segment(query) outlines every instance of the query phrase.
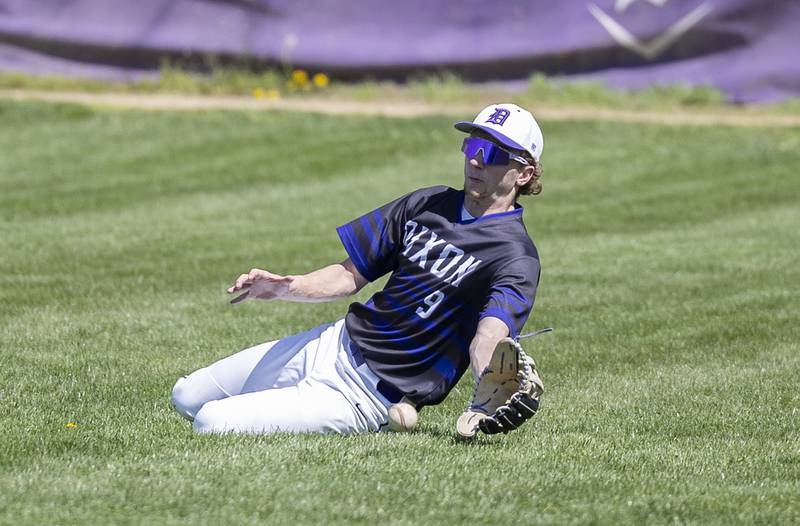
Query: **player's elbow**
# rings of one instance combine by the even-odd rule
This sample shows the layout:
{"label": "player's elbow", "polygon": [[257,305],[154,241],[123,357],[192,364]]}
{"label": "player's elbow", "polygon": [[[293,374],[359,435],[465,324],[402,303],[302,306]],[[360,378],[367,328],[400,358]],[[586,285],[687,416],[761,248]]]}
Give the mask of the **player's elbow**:
{"label": "player's elbow", "polygon": [[350,258],[340,263],[346,274],[346,278],[350,284],[347,296],[358,293],[369,281],[362,275]]}

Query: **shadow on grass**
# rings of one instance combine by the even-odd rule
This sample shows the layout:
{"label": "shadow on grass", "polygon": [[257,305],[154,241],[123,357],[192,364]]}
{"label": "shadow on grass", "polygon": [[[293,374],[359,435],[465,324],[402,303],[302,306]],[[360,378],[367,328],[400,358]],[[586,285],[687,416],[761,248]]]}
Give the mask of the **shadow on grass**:
{"label": "shadow on grass", "polygon": [[493,437],[487,436],[479,433],[475,436],[471,438],[464,438],[457,434],[454,429],[444,429],[438,426],[426,426],[412,432],[419,435],[426,435],[440,440],[447,445],[464,448],[484,448],[493,449],[499,447],[503,447],[503,441]]}

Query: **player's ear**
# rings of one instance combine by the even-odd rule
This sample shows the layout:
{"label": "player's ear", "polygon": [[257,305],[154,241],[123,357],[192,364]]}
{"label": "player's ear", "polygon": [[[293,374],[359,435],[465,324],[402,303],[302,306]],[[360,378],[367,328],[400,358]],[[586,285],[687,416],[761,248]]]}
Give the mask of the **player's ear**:
{"label": "player's ear", "polygon": [[523,165],[523,169],[519,171],[516,182],[518,187],[522,187],[529,183],[535,174],[535,167],[530,165]]}

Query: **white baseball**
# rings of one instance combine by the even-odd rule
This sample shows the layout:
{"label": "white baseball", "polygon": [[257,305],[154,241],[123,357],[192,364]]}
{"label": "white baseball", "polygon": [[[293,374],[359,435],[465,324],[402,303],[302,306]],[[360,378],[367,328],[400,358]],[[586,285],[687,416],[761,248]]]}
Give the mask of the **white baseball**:
{"label": "white baseball", "polygon": [[405,402],[400,402],[391,406],[388,411],[389,429],[396,432],[404,432],[409,431],[415,427],[418,419],[418,414],[414,406]]}

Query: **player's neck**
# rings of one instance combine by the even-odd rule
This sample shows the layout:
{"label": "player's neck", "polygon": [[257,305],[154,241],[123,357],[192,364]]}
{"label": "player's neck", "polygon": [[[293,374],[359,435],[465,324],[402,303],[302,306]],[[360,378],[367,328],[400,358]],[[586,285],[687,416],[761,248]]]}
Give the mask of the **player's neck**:
{"label": "player's neck", "polygon": [[492,197],[482,198],[475,198],[465,193],[464,202],[464,206],[469,214],[476,218],[487,215],[495,214],[510,211],[515,209],[515,201],[512,194],[500,199],[493,199]]}

